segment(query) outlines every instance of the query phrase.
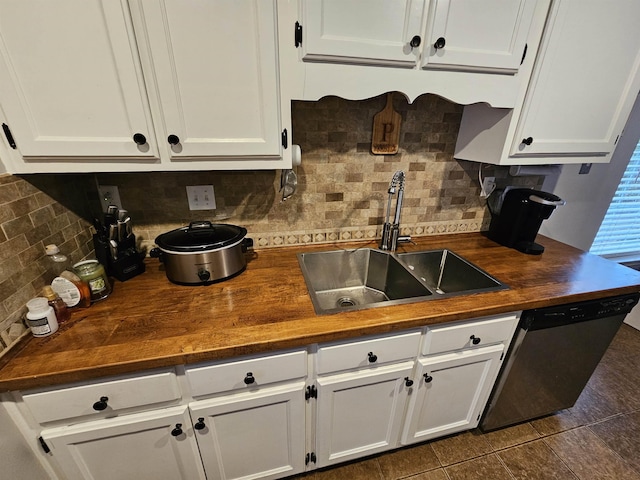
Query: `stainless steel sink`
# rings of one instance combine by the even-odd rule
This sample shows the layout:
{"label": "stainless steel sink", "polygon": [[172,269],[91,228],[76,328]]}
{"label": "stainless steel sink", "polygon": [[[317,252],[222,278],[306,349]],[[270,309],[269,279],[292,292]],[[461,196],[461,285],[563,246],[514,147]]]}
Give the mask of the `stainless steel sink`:
{"label": "stainless steel sink", "polygon": [[400,261],[434,292],[440,295],[447,295],[464,293],[468,294],[509,288],[476,266],[449,250],[448,249],[396,254]]}
{"label": "stainless steel sink", "polygon": [[316,313],[323,314],[362,309],[385,305],[419,302],[431,299],[503,289],[507,287],[474,265],[448,250],[441,250],[396,254],[374,249],[356,249],[352,250],[338,250],[298,254],[299,263]]}
{"label": "stainless steel sink", "polygon": [[298,254],[299,263],[307,285],[316,313],[333,313],[339,311],[362,309],[384,304],[416,301],[432,295],[431,291],[426,287],[395,258],[386,252],[370,249],[356,249]]}

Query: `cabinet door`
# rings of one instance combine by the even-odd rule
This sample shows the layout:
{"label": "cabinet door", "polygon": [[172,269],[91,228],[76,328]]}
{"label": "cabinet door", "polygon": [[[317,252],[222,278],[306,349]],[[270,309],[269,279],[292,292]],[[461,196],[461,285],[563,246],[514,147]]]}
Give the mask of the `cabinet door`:
{"label": "cabinet door", "polygon": [[[604,156],[613,150],[617,137],[621,133],[640,85],[638,70],[640,62],[640,30],[637,25],[640,14],[640,3],[635,0],[621,0],[614,3],[597,0],[564,0],[554,4],[532,78],[511,150],[514,156],[563,154]],[[522,139],[532,139],[530,144],[525,143]]]}
{"label": "cabinet door", "polygon": [[314,0],[302,2],[304,39],[302,43],[304,60],[319,60],[348,63],[388,64],[399,66],[415,67],[420,47],[412,49],[409,43],[414,36],[422,36],[426,0],[351,0],[347,2],[340,0]]}
{"label": "cabinet door", "polygon": [[488,0],[481,1],[433,0],[433,12],[430,16],[431,26],[424,49],[423,60],[423,68],[436,67],[489,70],[496,70],[515,73],[518,69],[522,59],[530,26],[533,20],[536,0]]}
{"label": "cabinet door", "polygon": [[[105,480],[120,479],[189,480],[205,478],[187,407],[174,407],[168,409],[91,422],[75,426],[44,430],[41,435],[51,449],[52,457],[57,461],[68,480]],[[179,423],[183,432],[176,436],[171,433]]]}
{"label": "cabinet door", "polygon": [[317,465],[321,467],[387,450],[397,446],[408,390],[405,379],[411,376],[414,362],[404,362],[399,364],[349,373],[317,378],[318,390],[316,429],[317,433],[316,443]]}
{"label": "cabinet door", "polygon": [[[54,2],[43,0],[11,0],[0,2],[0,102],[7,117],[6,123],[22,157],[107,157],[153,157],[157,155],[144,84],[137,62],[137,49],[131,33],[127,2],[123,0],[61,0]],[[144,134],[145,144],[137,145],[133,138],[135,134]]]}
{"label": "cabinet door", "polygon": [[141,55],[146,79],[158,99],[159,109],[157,127],[159,142],[172,159],[207,157],[242,156],[265,156],[278,157],[280,153],[280,128],[275,0],[219,0],[208,2],[197,0],[152,0],[133,2],[136,34],[141,45]]}
{"label": "cabinet door", "polygon": [[420,359],[416,380],[410,401],[405,425],[402,436],[402,441],[405,445],[473,428],[478,424],[479,419],[497,375],[504,346],[500,344],[492,346],[455,352],[434,357]]}
{"label": "cabinet door", "polygon": [[305,467],[305,414],[304,381],[282,387],[276,387],[253,392],[225,396],[215,399],[194,402],[190,404],[193,423],[203,422],[205,427],[196,431],[197,439],[208,480],[219,479],[247,479],[251,478],[274,479],[302,472]]}

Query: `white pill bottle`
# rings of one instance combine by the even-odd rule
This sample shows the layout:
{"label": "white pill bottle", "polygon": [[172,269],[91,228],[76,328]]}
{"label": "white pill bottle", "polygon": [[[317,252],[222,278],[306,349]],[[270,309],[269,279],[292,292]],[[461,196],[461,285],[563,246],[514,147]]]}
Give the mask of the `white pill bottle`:
{"label": "white pill bottle", "polygon": [[43,297],[37,297],[28,301],[26,305],[28,309],[26,316],[27,323],[31,330],[34,337],[45,337],[55,333],[58,329],[58,322],[54,310],[49,304],[47,299]]}

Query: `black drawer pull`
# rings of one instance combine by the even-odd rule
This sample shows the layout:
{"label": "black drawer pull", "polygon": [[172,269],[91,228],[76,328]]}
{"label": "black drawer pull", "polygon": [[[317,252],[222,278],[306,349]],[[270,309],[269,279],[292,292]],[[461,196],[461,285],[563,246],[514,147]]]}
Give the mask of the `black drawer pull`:
{"label": "black drawer pull", "polygon": [[108,397],[104,396],[102,396],[99,401],[94,403],[93,405],[93,409],[97,411],[101,411],[105,410],[108,406]]}
{"label": "black drawer pull", "polygon": [[405,385],[406,387],[410,387],[412,386],[414,382],[409,377],[405,377]]}
{"label": "black drawer pull", "polygon": [[204,419],[203,417],[199,417],[197,422],[194,426],[195,429],[198,430],[202,430],[202,429],[206,428],[206,424],[204,423]]}
{"label": "black drawer pull", "polygon": [[178,423],[177,423],[175,427],[171,432],[171,435],[175,437],[176,437],[182,434],[183,432],[181,426],[182,428],[182,424]]}
{"label": "black drawer pull", "polygon": [[368,359],[369,363],[374,363],[377,361],[378,357],[372,352],[370,352],[366,355],[368,355]]}
{"label": "black drawer pull", "polygon": [[248,372],[245,377],[244,379],[244,383],[247,385],[253,384],[255,382],[255,378],[252,373],[253,372]]}
{"label": "black drawer pull", "polygon": [[433,379],[434,378],[427,373],[426,372],[423,376],[425,381],[425,383],[430,383]]}
{"label": "black drawer pull", "polygon": [[473,345],[477,345],[481,342],[481,338],[479,337],[474,336],[476,335],[472,335],[471,334],[470,339]]}

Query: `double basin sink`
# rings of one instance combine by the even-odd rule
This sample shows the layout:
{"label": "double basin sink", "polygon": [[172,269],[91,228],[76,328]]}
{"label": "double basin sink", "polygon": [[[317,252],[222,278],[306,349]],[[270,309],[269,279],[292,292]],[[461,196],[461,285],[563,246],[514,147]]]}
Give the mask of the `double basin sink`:
{"label": "double basin sink", "polygon": [[465,259],[447,249],[392,254],[381,250],[365,248],[350,250],[339,250],[298,254],[299,263],[316,313],[323,314],[362,309],[385,305],[403,304],[461,295],[507,289],[508,287]]}

